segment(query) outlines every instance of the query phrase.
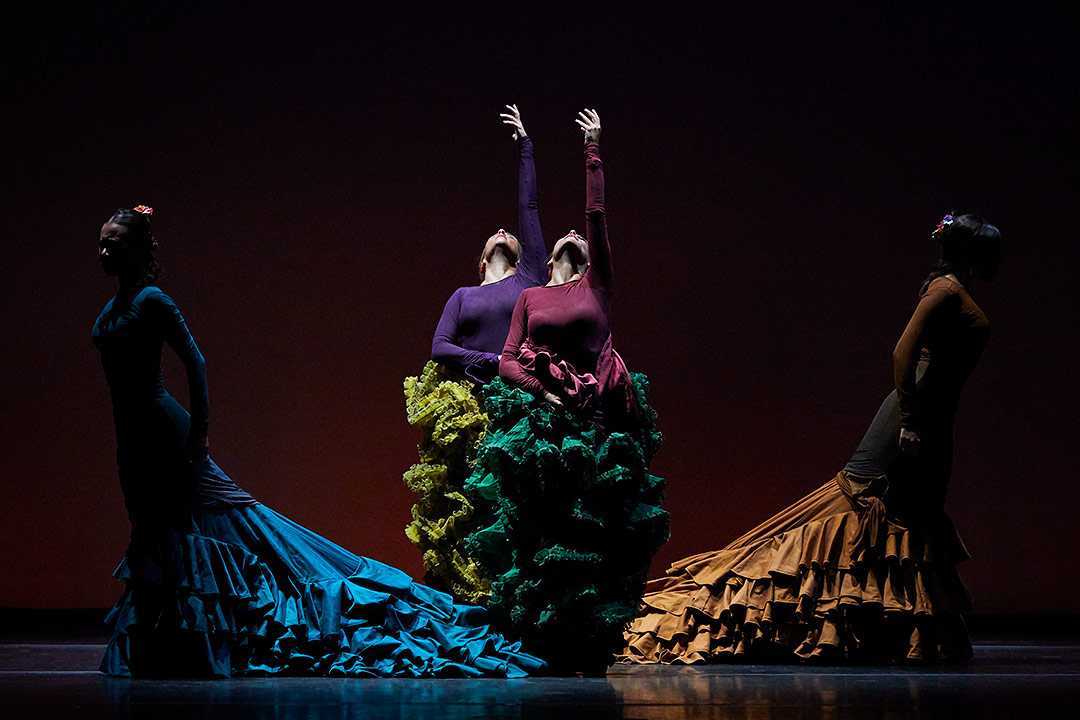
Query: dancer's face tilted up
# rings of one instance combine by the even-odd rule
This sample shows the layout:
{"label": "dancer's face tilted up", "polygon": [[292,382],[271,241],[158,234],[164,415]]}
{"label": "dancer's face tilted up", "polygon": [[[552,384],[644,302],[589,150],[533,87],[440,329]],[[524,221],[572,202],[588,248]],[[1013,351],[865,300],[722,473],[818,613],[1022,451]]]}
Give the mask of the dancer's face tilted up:
{"label": "dancer's face tilted up", "polygon": [[498,232],[487,239],[480,259],[479,268],[481,280],[483,280],[487,264],[492,261],[496,253],[501,253],[509,265],[516,266],[519,255],[519,243],[517,238],[500,227]]}
{"label": "dancer's face tilted up", "polygon": [[109,221],[102,226],[99,239],[99,259],[106,276],[116,276],[131,273],[137,261],[137,254],[131,246],[128,236],[129,227]]}
{"label": "dancer's face tilted up", "polygon": [[572,229],[568,234],[556,241],[548,263],[549,275],[555,262],[566,256],[572,266],[578,272],[584,273],[588,265],[588,245],[586,240]]}

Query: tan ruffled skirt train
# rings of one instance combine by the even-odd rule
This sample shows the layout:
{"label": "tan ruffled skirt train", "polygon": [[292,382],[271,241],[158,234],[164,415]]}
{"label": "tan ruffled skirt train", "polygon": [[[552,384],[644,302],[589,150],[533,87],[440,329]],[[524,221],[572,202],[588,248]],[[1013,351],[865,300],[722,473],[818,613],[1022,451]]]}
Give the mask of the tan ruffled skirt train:
{"label": "tan ruffled skirt train", "polygon": [[885,476],[865,477],[844,472],[721,550],[689,557],[673,564],[664,577],[649,582],[641,612],[625,632],[626,646],[618,660],[631,663],[780,662],[940,662],[968,660],[972,652],[962,614],[971,608],[970,598],[954,567],[969,555],[948,517],[940,507],[903,526],[888,517],[882,500],[888,485]]}

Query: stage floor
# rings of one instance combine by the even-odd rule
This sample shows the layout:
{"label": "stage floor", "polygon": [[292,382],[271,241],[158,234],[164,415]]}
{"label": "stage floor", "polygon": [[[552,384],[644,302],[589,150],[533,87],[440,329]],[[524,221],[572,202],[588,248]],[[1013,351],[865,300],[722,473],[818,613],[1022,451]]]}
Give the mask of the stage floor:
{"label": "stage floor", "polygon": [[1080,701],[1080,642],[1017,641],[977,643],[975,659],[967,665],[935,668],[758,666],[656,667],[615,666],[605,678],[533,678],[520,680],[282,679],[240,679],[220,681],[125,680],[106,677],[95,671],[104,647],[98,640],[0,642],[0,707],[5,718],[222,718],[322,719],[373,718],[456,720],[460,718],[553,718],[557,720],[619,718],[746,718],[816,718],[874,720],[917,717],[968,720],[1051,717],[1074,712]]}

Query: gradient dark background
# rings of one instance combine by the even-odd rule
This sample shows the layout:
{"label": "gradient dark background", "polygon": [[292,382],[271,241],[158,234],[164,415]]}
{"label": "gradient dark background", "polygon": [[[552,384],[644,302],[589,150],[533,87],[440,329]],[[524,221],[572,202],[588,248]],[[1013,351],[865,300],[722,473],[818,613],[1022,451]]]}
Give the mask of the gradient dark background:
{"label": "gradient dark background", "polygon": [[[891,353],[934,258],[933,226],[946,210],[981,211],[1004,232],[1004,262],[997,281],[974,289],[995,333],[961,403],[949,509],[975,557],[961,569],[982,612],[1079,612],[1078,571],[1076,252],[1077,25],[1053,11],[932,3],[751,3],[753,10],[546,4],[543,11],[466,4],[348,3],[281,8],[256,2],[225,11],[184,2],[161,11],[94,1],[11,16],[3,33],[2,311],[0,315],[4,501],[0,506],[0,607],[110,606],[121,590],[109,574],[124,551],[128,528],[116,475],[109,397],[89,327],[115,289],[95,258],[98,229],[116,207],[151,203],[165,273],[159,283],[180,305],[209,363],[212,455],[240,484],[272,508],[357,552],[421,574],[420,556],[403,535],[412,501],[399,476],[414,460],[418,432],[405,423],[401,379],[421,370],[442,305],[457,286],[475,283],[475,259],[485,238],[500,226],[515,231],[516,149],[497,116],[505,102],[517,102],[536,147],[543,226],[549,241],[583,223],[584,177],[576,110],[595,106],[602,117],[610,228],[616,263],[615,342],[632,369],[648,372],[666,441],[654,469],[667,478],[673,536],[654,561],[654,575],[686,554],[719,547],[831,477],[844,464],[891,385]],[[172,393],[186,403],[183,373],[171,353],[166,368]]]}

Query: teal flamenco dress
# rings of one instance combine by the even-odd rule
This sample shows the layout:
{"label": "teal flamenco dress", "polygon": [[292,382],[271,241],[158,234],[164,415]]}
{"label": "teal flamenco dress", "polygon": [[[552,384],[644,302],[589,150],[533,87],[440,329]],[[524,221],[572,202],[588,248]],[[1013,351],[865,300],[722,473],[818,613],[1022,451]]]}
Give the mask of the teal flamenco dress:
{"label": "teal flamenco dress", "polygon": [[[204,362],[175,304],[153,285],[107,305],[93,329],[112,394],[117,431],[119,473],[132,529],[130,546],[115,575],[127,588],[107,619],[113,631],[100,669],[109,675],[139,677],[211,677],[287,675],[370,677],[520,677],[542,669],[543,663],[488,629],[488,614],[481,608],[455,604],[450,596],[412,582],[405,572],[351,553],[258,503],[226,476],[210,458],[190,463],[185,446],[191,425],[208,421]],[[192,399],[191,417],[164,389],[159,358],[166,342],[185,362]]]}
{"label": "teal flamenco dress", "polygon": [[522,638],[525,647],[544,658],[554,672],[597,669],[610,664],[614,650],[620,646],[624,626],[637,615],[652,555],[668,539],[669,514],[661,508],[665,481],[647,471],[662,439],[655,426],[655,413],[645,402],[646,377],[635,372],[631,377],[638,410],[637,421],[621,431],[607,433],[589,421],[497,379],[485,386],[485,401],[490,423],[466,489],[477,507],[476,530],[465,541],[495,579],[486,605],[511,635]]}

